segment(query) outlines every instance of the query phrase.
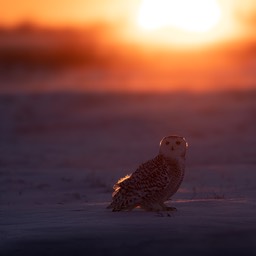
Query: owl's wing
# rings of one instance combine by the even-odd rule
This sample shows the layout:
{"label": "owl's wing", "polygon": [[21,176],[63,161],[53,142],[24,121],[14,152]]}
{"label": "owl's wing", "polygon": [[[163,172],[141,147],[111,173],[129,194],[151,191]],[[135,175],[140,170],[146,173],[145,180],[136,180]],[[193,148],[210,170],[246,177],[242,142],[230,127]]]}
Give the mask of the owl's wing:
{"label": "owl's wing", "polygon": [[166,188],[170,182],[170,177],[168,173],[168,166],[162,162],[157,161],[156,159],[153,159],[141,165],[132,175],[128,176],[119,183],[115,184],[120,188],[118,189],[123,188],[127,190],[131,190],[141,192],[139,193],[156,192],[161,191]]}
{"label": "owl's wing", "polygon": [[116,184],[115,183],[113,187],[114,191],[112,194],[112,197],[114,197],[120,189],[120,188],[125,187],[129,184],[128,180],[129,180],[131,175],[126,175],[126,176],[118,180]]}

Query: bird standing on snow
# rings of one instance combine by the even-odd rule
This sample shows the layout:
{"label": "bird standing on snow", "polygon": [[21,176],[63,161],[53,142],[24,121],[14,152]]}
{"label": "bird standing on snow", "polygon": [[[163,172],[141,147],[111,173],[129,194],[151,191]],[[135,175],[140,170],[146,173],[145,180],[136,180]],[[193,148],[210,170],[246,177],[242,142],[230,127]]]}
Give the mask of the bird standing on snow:
{"label": "bird standing on snow", "polygon": [[162,211],[175,210],[176,208],[167,206],[163,203],[175,194],[180,186],[184,176],[185,164],[185,156],[188,145],[183,137],[177,136],[169,136],[162,139],[160,146],[159,154],[154,158],[139,166],[139,167],[135,172],[120,179],[113,187],[114,191],[112,195],[113,199],[112,203],[107,208],[116,211],[120,211],[131,210],[136,207],[139,206],[144,209],[150,211]]}

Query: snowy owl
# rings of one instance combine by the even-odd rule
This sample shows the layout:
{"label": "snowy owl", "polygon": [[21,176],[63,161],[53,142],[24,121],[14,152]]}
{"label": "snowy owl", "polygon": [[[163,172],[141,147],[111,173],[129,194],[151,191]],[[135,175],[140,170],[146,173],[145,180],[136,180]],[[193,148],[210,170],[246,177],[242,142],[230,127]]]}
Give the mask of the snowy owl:
{"label": "snowy owl", "polygon": [[148,211],[162,211],[175,210],[176,208],[167,206],[163,203],[175,194],[180,186],[184,176],[185,166],[185,156],[188,145],[183,137],[173,135],[164,138],[161,140],[160,145],[159,154],[154,158],[140,165],[135,172],[120,179],[113,187],[114,191],[112,195],[112,203],[107,208],[116,211],[124,211],[131,210],[138,206]]}

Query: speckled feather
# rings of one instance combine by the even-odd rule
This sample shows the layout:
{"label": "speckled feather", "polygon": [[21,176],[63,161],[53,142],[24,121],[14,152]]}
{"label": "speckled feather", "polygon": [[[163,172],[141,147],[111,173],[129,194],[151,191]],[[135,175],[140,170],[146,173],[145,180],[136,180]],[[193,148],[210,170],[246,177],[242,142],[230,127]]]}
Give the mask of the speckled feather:
{"label": "speckled feather", "polygon": [[184,175],[184,168],[176,161],[171,161],[167,159],[161,155],[157,155],[154,159],[148,161],[140,166],[132,175],[124,177],[117,182],[114,186],[113,200],[108,208],[112,208],[113,211],[130,210],[137,206],[141,206],[143,208],[147,210],[151,210],[156,208],[156,205],[160,206],[160,210],[163,205],[164,201],[168,200],[178,189],[183,179]]}

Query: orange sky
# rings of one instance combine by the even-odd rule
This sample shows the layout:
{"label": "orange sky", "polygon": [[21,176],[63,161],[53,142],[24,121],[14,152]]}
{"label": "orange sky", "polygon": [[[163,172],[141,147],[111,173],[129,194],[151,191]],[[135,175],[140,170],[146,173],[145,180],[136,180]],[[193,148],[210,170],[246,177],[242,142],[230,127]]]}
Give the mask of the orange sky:
{"label": "orange sky", "polygon": [[[225,83],[233,86],[237,83],[244,85],[255,84],[254,60],[255,52],[254,47],[256,39],[255,29],[256,25],[256,5],[255,0],[131,0],[127,1],[117,0],[46,0],[42,1],[26,0],[0,0],[0,26],[15,26],[21,23],[30,22],[46,27],[77,26],[85,27],[91,24],[105,23],[111,26],[102,26],[104,30],[99,32],[99,37],[94,33],[97,29],[92,30],[98,44],[93,41],[92,45],[99,56],[109,56],[113,59],[112,53],[117,55],[116,63],[120,64],[120,59],[123,59],[132,67],[135,65],[143,67],[148,64],[156,72],[160,72],[156,77],[163,77],[167,82],[161,82],[163,88],[169,88],[168,78],[172,70],[172,87],[188,84],[192,80],[188,77],[194,77],[194,88],[207,85],[215,86],[216,79],[224,80],[223,76],[227,77]],[[167,7],[158,9],[157,3],[173,3],[190,1],[196,3],[205,1],[218,3],[221,8],[221,16],[216,27],[202,33],[181,31],[177,28],[165,26],[155,29],[145,29],[139,26],[138,17],[143,1],[149,1],[153,3],[153,13],[147,13],[153,16],[157,13],[155,27]],[[84,42],[81,38],[84,51],[92,34],[88,32]],[[128,39],[128,44],[119,41],[115,42],[116,37]],[[8,40],[14,45],[21,42],[16,38]],[[152,89],[154,85],[154,78],[150,77],[148,84],[152,83]],[[196,12],[196,9],[185,7],[186,11]],[[57,42],[65,45],[66,41],[60,38]],[[46,36],[43,42],[55,40]],[[157,52],[151,51],[158,43]],[[163,45],[167,46],[166,50],[171,50],[168,56]],[[190,29],[188,24],[178,24],[186,27]],[[189,54],[190,48],[196,51]],[[35,43],[34,37],[30,44]],[[204,78],[202,78],[201,72],[204,72]],[[79,47],[79,42],[74,38]],[[143,77],[148,78],[148,73]],[[6,42],[0,37],[0,41]],[[134,78],[135,84],[138,78]],[[140,47],[136,49],[137,43]],[[171,13],[175,17],[175,12]],[[157,79],[156,84],[160,84]],[[233,38],[237,40],[229,40]],[[41,37],[39,38],[41,44]]]}
{"label": "orange sky", "polygon": [[[255,0],[212,0],[219,3],[221,10],[221,18],[219,23],[215,30],[199,34],[187,33],[171,28],[154,31],[148,31],[140,28],[138,22],[138,15],[142,4],[144,0],[131,0],[127,1],[115,0],[46,0],[42,1],[26,0],[0,0],[0,25],[5,26],[15,26],[20,23],[29,22],[37,24],[41,26],[83,26],[95,23],[105,23],[119,26],[118,33],[119,36],[129,40],[131,39],[137,41],[156,43],[171,45],[185,45],[204,44],[231,38],[233,37],[240,38],[252,36],[256,22],[256,5]],[[157,8],[159,1],[147,0],[155,3]],[[177,0],[169,0],[173,2],[180,2]],[[159,16],[155,19],[161,18],[161,10]],[[184,10],[188,11],[188,9],[185,5]],[[196,2],[201,0],[189,0]],[[164,3],[169,1],[161,0]]]}
{"label": "orange sky", "polygon": [[[12,25],[27,20],[47,25],[64,24],[78,24],[90,22],[94,22],[99,20],[110,21],[117,21],[121,19],[126,19],[131,20],[135,18],[142,0],[131,0],[127,1],[115,0],[46,0],[42,1],[26,0],[0,0],[0,23],[6,25]],[[220,2],[225,11],[225,15],[238,15],[255,19],[256,15],[256,5],[255,0],[216,0]]]}
{"label": "orange sky", "polygon": [[25,21],[33,21],[37,23],[48,25],[55,25],[78,24],[97,21],[97,20],[110,21],[115,21],[122,18],[135,9],[138,4],[139,0],[119,1],[121,0],[46,0],[42,1],[26,0],[21,1],[19,0],[0,0],[0,16],[1,18],[0,23],[7,25],[11,25]]}

